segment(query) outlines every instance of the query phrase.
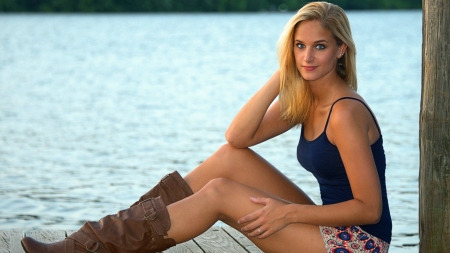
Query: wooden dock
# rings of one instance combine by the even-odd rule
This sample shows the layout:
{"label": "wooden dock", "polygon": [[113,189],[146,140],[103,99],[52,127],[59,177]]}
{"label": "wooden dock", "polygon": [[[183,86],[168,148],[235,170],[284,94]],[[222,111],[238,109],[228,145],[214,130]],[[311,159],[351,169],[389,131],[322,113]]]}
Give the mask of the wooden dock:
{"label": "wooden dock", "polygon": [[[182,253],[186,252],[193,253],[201,253],[205,252],[218,253],[216,252],[257,253],[262,252],[247,238],[233,228],[226,226],[214,226],[198,237],[169,249],[164,253]],[[24,235],[28,236],[43,242],[50,242],[59,241],[65,238],[67,232],[67,236],[76,231],[72,230],[32,231],[29,232],[17,230],[0,230],[0,253],[24,253],[22,248],[20,242]]]}

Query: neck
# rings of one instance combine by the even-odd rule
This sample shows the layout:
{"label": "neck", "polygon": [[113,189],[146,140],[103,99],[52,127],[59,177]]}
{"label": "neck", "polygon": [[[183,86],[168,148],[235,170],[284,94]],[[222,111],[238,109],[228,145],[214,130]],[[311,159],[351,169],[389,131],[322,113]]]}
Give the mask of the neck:
{"label": "neck", "polygon": [[314,99],[313,103],[317,106],[322,105],[326,105],[332,103],[343,88],[348,88],[348,85],[337,74],[325,80],[320,80],[312,81],[308,82]]}

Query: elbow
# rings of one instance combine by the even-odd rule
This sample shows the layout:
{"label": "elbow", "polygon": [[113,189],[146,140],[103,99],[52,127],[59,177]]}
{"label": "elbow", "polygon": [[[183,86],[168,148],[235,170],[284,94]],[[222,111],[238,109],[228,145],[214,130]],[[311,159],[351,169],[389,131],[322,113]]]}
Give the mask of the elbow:
{"label": "elbow", "polygon": [[240,137],[233,134],[229,132],[231,131],[227,131],[225,135],[225,138],[228,144],[233,147],[236,148],[245,148],[247,147],[243,141],[242,142],[242,138],[238,138]]}
{"label": "elbow", "polygon": [[380,221],[382,214],[382,207],[381,205],[378,207],[374,207],[370,208],[370,210],[365,214],[367,214],[366,219],[367,217],[367,224],[376,224]]}
{"label": "elbow", "polygon": [[376,214],[371,216],[368,223],[371,224],[376,224],[380,221],[381,217],[381,212],[380,214]]}
{"label": "elbow", "polygon": [[234,138],[227,138],[226,136],[226,140],[228,144],[234,148],[240,149],[245,148],[247,147],[241,142]]}

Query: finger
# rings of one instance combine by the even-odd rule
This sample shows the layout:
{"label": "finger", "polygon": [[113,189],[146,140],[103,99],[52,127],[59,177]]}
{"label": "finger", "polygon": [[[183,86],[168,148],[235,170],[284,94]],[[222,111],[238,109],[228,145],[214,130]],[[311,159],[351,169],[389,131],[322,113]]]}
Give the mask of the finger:
{"label": "finger", "polygon": [[260,239],[264,239],[268,237],[274,233],[274,231],[269,227],[265,226],[261,226],[257,229],[257,233],[256,238]]}
{"label": "finger", "polygon": [[265,232],[262,230],[260,229],[262,228],[257,228],[255,229],[251,232],[247,234],[249,237],[257,237],[261,235],[261,234]]}
{"label": "finger", "polygon": [[256,220],[259,216],[259,215],[258,211],[256,211],[245,216],[241,218],[237,221],[238,224],[242,224]]}
{"label": "finger", "polygon": [[250,197],[250,199],[253,203],[266,205],[268,200],[268,198],[258,197]]}
{"label": "finger", "polygon": [[256,233],[255,231],[251,233],[252,235],[253,236],[259,239],[264,239],[268,237],[274,233],[268,230],[266,230],[261,227],[257,229],[256,228]]}
{"label": "finger", "polygon": [[257,221],[253,221],[255,222],[252,222],[245,226],[241,228],[241,231],[245,232],[249,232],[254,233],[254,231],[258,229],[258,228],[262,225],[257,222]]}
{"label": "finger", "polygon": [[268,231],[265,231],[263,232],[259,235],[256,237],[259,239],[264,239],[270,236],[272,233]]}

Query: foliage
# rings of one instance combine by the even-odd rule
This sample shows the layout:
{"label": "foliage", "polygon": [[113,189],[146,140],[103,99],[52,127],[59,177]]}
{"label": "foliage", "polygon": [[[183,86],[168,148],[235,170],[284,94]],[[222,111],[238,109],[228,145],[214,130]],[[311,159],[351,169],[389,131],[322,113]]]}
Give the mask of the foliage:
{"label": "foliage", "polygon": [[[0,12],[245,12],[268,11],[293,11],[298,9],[309,1],[305,0],[80,0],[76,1],[70,0],[0,0]],[[422,5],[422,0],[328,0],[348,10],[361,9],[420,9]]]}

